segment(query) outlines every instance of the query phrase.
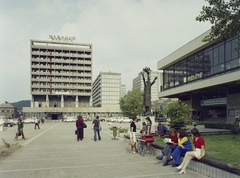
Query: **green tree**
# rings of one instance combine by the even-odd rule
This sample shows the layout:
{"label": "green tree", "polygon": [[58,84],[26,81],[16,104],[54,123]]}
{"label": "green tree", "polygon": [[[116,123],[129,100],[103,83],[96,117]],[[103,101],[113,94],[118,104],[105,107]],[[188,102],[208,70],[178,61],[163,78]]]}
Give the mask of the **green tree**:
{"label": "green tree", "polygon": [[125,96],[121,98],[119,104],[120,104],[120,108],[124,116],[133,116],[142,115],[143,111],[143,92],[138,89],[133,89],[132,91],[128,91],[128,92]]}
{"label": "green tree", "polygon": [[183,125],[188,121],[190,114],[192,110],[192,108],[187,104],[181,101],[172,101],[168,103],[166,108],[162,111],[162,115],[167,115],[167,119],[169,120],[170,125]]}
{"label": "green tree", "polygon": [[[207,0],[210,6],[203,6],[199,16],[195,17],[197,21],[202,22],[209,21],[212,25],[210,34],[206,36],[203,40],[204,42],[211,41],[217,39],[221,41],[236,36],[240,34],[240,1],[238,0],[227,0],[229,1],[221,0]],[[240,42],[238,40],[238,46],[240,46]]]}

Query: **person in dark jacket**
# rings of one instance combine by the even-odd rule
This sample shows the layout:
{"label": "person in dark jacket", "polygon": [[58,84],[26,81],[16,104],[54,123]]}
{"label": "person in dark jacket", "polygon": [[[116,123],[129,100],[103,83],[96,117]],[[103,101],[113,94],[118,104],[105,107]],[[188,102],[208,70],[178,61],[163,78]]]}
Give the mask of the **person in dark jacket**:
{"label": "person in dark jacket", "polygon": [[100,142],[101,138],[100,133],[101,127],[99,119],[99,116],[96,116],[96,120],[95,118],[92,123],[94,131],[94,141],[97,141],[97,136],[95,135],[98,135],[98,139]]}
{"label": "person in dark jacket", "polygon": [[84,132],[83,129],[84,131],[83,125],[84,121],[82,117],[83,116],[78,116],[78,119],[76,121],[77,135],[77,141],[81,140],[82,141],[84,136]]}
{"label": "person in dark jacket", "polygon": [[16,141],[17,140],[19,135],[22,135],[22,139],[26,140],[25,139],[25,137],[23,131],[23,123],[21,119],[18,119],[18,124],[17,122],[18,128],[14,141],[15,140]]}

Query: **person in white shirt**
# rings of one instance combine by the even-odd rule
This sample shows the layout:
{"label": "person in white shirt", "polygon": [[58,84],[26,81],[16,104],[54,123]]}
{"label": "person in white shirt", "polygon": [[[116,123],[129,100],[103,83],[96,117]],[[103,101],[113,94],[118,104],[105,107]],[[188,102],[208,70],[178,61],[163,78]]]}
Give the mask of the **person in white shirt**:
{"label": "person in white shirt", "polygon": [[40,124],[40,120],[36,117],[34,123],[35,121],[35,131],[37,126],[39,130],[40,129],[39,122]]}

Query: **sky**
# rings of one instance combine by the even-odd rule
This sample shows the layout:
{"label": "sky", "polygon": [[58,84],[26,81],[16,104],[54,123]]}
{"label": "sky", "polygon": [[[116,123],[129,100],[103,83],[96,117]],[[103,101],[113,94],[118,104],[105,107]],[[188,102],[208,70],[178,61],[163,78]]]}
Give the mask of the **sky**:
{"label": "sky", "polygon": [[0,105],[6,101],[11,103],[23,100],[31,100],[30,87],[30,39],[37,40],[50,40],[48,35],[72,36],[76,38],[77,43],[89,43],[93,45],[93,82],[100,72],[112,72],[121,73],[121,83],[126,85],[127,91],[132,89],[132,80],[146,67],[150,67],[151,70],[157,71],[157,62],[187,43],[208,30],[212,26],[207,22],[199,22],[194,19],[199,15],[203,5],[209,5],[203,0],[20,0],[0,0],[0,80],[1,84],[0,89]]}

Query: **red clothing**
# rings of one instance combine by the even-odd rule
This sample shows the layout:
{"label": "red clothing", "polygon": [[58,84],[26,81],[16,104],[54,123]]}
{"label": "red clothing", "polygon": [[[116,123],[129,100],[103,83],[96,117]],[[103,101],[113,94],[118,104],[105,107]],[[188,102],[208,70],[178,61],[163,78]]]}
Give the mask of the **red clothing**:
{"label": "red clothing", "polygon": [[84,120],[83,119],[80,119],[76,120],[76,127],[79,128],[83,127],[83,124]]}
{"label": "red clothing", "polygon": [[174,136],[172,135],[171,134],[170,132],[169,137],[172,141],[174,143],[178,143],[178,138],[176,133]]}
{"label": "red clothing", "polygon": [[203,138],[204,137],[199,136],[197,140],[196,141],[194,137],[193,139],[193,143],[196,149],[197,148],[201,149],[201,146],[205,146],[205,142]]}

